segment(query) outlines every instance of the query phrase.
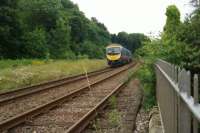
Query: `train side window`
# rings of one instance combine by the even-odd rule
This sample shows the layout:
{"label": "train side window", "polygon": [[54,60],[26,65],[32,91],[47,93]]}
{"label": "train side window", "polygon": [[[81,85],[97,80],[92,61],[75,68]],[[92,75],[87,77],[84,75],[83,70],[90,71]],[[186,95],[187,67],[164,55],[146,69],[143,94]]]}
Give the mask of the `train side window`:
{"label": "train side window", "polygon": [[129,56],[128,53],[127,49],[126,52],[126,56]]}
{"label": "train side window", "polygon": [[123,47],[121,52],[123,56],[124,54],[125,56],[125,51]]}

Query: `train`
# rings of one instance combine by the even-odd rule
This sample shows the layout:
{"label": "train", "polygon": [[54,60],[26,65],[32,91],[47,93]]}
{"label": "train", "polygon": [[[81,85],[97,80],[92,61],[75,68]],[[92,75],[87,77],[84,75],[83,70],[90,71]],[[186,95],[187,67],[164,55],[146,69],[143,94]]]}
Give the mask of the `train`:
{"label": "train", "polygon": [[111,44],[107,46],[106,49],[106,56],[108,65],[112,67],[119,66],[130,63],[132,60],[132,52],[131,54],[130,50],[127,49],[122,46],[123,45],[117,44]]}

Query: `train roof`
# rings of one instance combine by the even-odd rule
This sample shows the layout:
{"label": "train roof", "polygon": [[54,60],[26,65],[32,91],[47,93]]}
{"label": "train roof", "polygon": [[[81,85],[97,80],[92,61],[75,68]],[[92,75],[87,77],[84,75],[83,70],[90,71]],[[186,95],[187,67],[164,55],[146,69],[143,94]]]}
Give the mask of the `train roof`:
{"label": "train roof", "polygon": [[131,53],[132,52],[128,49],[119,44],[111,44],[106,47],[106,48],[119,47],[122,49],[124,49],[129,52]]}
{"label": "train roof", "polygon": [[111,44],[107,46],[107,48],[116,47],[124,48],[123,47],[123,46],[119,44]]}

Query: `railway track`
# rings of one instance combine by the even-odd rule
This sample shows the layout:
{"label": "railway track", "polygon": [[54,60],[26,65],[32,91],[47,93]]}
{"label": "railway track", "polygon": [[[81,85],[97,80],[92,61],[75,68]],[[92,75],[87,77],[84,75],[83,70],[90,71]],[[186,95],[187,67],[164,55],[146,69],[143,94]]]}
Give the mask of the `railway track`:
{"label": "railway track", "polygon": [[[89,125],[84,131],[83,129],[83,133],[129,133],[133,133],[133,132],[135,128],[135,123],[136,117],[140,107],[143,96],[142,90],[140,88],[140,81],[135,79],[130,81],[116,97],[115,101],[109,102],[109,106],[99,113],[99,114]],[[112,120],[109,115],[114,113],[117,113],[111,118],[116,118],[114,123]]]}
{"label": "railway track", "polygon": [[[13,100],[19,99],[19,98],[34,94],[35,93],[36,93],[50,89],[65,85],[66,84],[72,83],[86,78],[84,74],[76,75],[76,76],[61,78],[63,79],[54,80],[47,82],[39,84],[36,85],[23,88],[12,91],[1,93],[0,94],[0,105],[6,104],[7,103]],[[112,70],[111,68],[105,68],[103,69],[88,73],[88,77],[92,77],[102,73],[108,72]]]}
{"label": "railway track", "polygon": [[[91,89],[92,90],[87,84],[86,86],[82,86],[82,87],[73,91],[69,92],[64,95],[59,97],[55,97],[54,100],[50,101],[50,102],[39,105],[32,108],[27,111],[20,113],[11,117],[9,117],[0,121],[0,131],[4,131],[16,126],[17,125],[18,125],[25,122],[26,121],[30,118],[35,117],[40,114],[55,107],[60,105],[61,104],[66,101],[70,101],[76,99],[77,95],[83,94],[89,90]],[[126,66],[119,69],[116,69],[114,72],[110,73],[109,74],[108,70],[105,70],[107,74],[105,75],[101,75],[105,78],[96,78],[93,82],[92,81],[90,86],[93,87],[106,81],[111,78],[116,76],[122,73],[134,65],[132,64],[133,65]],[[110,92],[110,96],[111,95],[117,91],[119,89],[117,89],[111,94]],[[117,88],[122,88],[120,87],[124,85],[122,84]],[[74,129],[69,128],[72,130]]]}
{"label": "railway track", "polygon": [[[3,121],[10,118],[15,116],[20,113],[30,110],[35,107],[54,100],[55,99],[59,97],[61,97],[67,94],[84,87],[87,87],[88,84],[86,78],[85,78],[78,80],[65,84],[58,86],[53,87],[49,89],[45,89],[36,93],[30,93],[30,94],[15,98],[8,101],[5,101],[5,103],[1,105],[0,112],[0,121]],[[114,73],[118,71],[123,68],[118,68],[120,69],[114,69],[114,70],[101,73],[97,73],[96,75],[89,77],[91,82],[91,83],[104,78],[104,77],[108,76],[112,73]]]}

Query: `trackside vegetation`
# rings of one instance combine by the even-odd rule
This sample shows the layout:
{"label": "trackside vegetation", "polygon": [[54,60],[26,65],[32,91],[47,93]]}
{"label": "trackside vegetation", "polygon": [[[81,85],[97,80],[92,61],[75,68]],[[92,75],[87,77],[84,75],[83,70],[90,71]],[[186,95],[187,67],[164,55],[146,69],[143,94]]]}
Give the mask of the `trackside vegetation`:
{"label": "trackside vegetation", "polygon": [[7,91],[9,90],[18,88],[28,86],[46,81],[58,79],[63,77],[76,75],[79,74],[85,73],[85,70],[89,71],[88,72],[101,69],[106,67],[106,61],[104,60],[99,60],[95,59],[91,60],[87,59],[82,59],[75,61],[71,60],[65,61],[67,60],[51,60],[47,61],[41,60],[14,60],[16,61],[8,60],[0,61],[1,63],[0,68],[1,66],[0,73],[0,92]]}
{"label": "trackside vegetation", "polygon": [[180,17],[180,13],[178,9],[175,5],[170,5],[166,10],[166,14],[167,18],[165,26],[160,38],[161,39],[152,38],[150,42],[144,42],[142,47],[136,50],[135,56],[139,58],[144,64],[142,68],[135,74],[139,77],[142,82],[144,90],[144,102],[143,106],[145,109],[149,109],[156,104],[155,97],[155,83],[156,81],[154,71],[154,63],[158,58],[163,59],[176,65],[191,71],[193,75],[195,73],[200,73],[200,10],[199,6],[195,6],[193,12],[181,23]]}

